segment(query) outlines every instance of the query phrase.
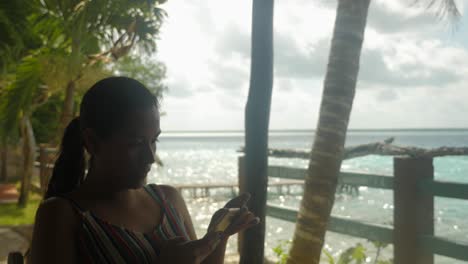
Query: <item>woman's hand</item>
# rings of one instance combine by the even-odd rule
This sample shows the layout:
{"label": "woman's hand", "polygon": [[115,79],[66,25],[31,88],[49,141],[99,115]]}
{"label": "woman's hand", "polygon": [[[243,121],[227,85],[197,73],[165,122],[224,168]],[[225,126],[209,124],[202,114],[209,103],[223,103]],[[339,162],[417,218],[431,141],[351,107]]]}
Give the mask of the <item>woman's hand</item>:
{"label": "woman's hand", "polygon": [[221,241],[222,237],[221,233],[211,232],[206,235],[202,239],[190,241],[186,241],[183,237],[178,237],[168,240],[162,245],[160,247],[160,255],[158,256],[157,263],[166,264],[170,263],[199,264],[208,256],[213,252],[220,241]]}
{"label": "woman's hand", "polygon": [[221,209],[215,212],[211,220],[210,224],[208,228],[208,233],[216,231],[219,227],[219,224],[223,225],[223,218],[226,217],[228,218],[230,223],[228,223],[226,228],[222,227],[220,228],[223,233],[226,237],[230,236],[241,231],[249,228],[259,223],[259,218],[249,211],[246,205],[250,198],[250,194],[246,193],[232,199]]}

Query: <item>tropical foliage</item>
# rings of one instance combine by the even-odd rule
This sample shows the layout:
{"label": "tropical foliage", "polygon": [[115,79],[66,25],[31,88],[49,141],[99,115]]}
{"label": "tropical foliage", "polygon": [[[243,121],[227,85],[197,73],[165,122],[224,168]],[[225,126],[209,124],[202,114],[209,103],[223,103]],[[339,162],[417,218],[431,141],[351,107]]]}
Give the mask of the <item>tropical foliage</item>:
{"label": "tropical foliage", "polygon": [[[369,241],[375,250],[375,255],[369,255],[369,248],[366,248],[363,244],[359,243],[346,249],[342,252],[335,256],[331,252],[326,249],[323,249],[324,261],[329,264],[357,264],[370,263],[371,259],[373,264],[393,264],[393,259],[383,259],[381,255],[382,250],[388,247],[388,244],[383,243],[378,241]],[[281,241],[277,246],[272,249],[278,259],[277,264],[286,264],[289,255],[287,253],[292,241],[290,240]]]}
{"label": "tropical foliage", "polygon": [[[76,106],[81,94],[96,81],[117,71],[133,77],[146,77],[143,82],[151,80],[150,86],[155,94],[160,97],[166,88],[162,82],[165,75],[165,67],[160,63],[141,60],[142,55],[154,53],[156,49],[156,39],[166,14],[159,6],[165,0],[104,0],[100,1],[80,0],[20,0],[16,1],[1,1],[0,6],[0,71],[0,130],[1,148],[5,149],[7,143],[21,138],[23,143],[23,157],[29,157],[24,161],[23,182],[28,182],[26,175],[32,173],[37,138],[42,142],[47,141],[57,143],[65,126],[77,111]],[[22,187],[21,201],[25,204],[24,194],[29,189]],[[124,59],[131,51],[133,55],[131,59]],[[119,65],[121,58],[126,60]]]}
{"label": "tropical foliage", "polygon": [[156,60],[149,58],[145,58],[137,53],[133,53],[128,56],[125,56],[112,66],[112,72],[118,75],[122,75],[134,78],[140,81],[145,84],[148,89],[159,99],[161,99],[163,92],[167,91],[168,88],[164,82],[164,78],[166,75],[166,68],[164,64]]}
{"label": "tropical foliage", "polygon": [[[2,39],[0,53],[2,57],[2,97],[8,102],[0,108],[9,111],[1,111],[8,121],[2,124],[5,133],[9,134],[22,114],[29,112],[39,105],[46,102],[49,97],[57,93],[65,94],[67,105],[63,108],[73,111],[73,99],[74,91],[86,87],[97,79],[110,74],[109,70],[102,66],[107,63],[116,60],[127,54],[133,46],[140,52],[150,53],[156,50],[155,40],[166,12],[159,8],[160,1],[72,1],[68,0],[52,1],[3,1],[0,7],[0,32],[4,32],[7,37]],[[70,90],[68,94],[64,92],[66,87]]]}

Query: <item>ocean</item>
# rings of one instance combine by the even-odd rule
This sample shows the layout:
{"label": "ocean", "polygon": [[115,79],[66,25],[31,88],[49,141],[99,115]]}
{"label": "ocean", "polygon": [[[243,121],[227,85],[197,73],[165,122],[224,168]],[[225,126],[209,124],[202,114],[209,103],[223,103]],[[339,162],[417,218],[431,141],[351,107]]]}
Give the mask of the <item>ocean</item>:
{"label": "ocean", "polygon": [[[157,152],[164,163],[162,167],[154,166],[147,181],[160,184],[238,183],[237,160],[242,153],[237,152],[244,144],[243,132],[162,132]],[[394,144],[405,146],[415,146],[429,148],[444,146],[460,147],[468,145],[468,129],[440,129],[428,130],[421,129],[417,130],[350,130],[345,145],[350,146],[380,141],[391,137],[395,138]],[[360,187],[358,196],[341,195],[336,199],[332,214],[334,215],[367,222],[391,226],[393,219],[393,195],[391,191],[364,187]],[[444,198],[435,198],[435,232],[437,236],[468,243],[468,201]],[[199,237],[204,235],[212,214],[229,200],[229,191],[220,190],[208,198],[185,198]],[[468,155],[457,157],[443,157],[434,159],[435,178],[439,180],[468,183]],[[387,175],[393,175],[393,158],[373,155],[344,161],[342,165],[342,171],[359,172]],[[269,135],[269,148],[275,148],[306,150],[310,151],[314,136],[314,131],[271,131]],[[267,227],[265,247],[265,254],[272,258],[276,257],[272,248],[292,238],[294,231],[294,223],[267,217],[266,223]],[[375,255],[375,248],[365,240],[328,232],[324,247],[335,256],[351,246],[361,243],[366,247],[370,262]],[[298,208],[302,197],[299,192],[293,189],[291,195],[281,195],[269,193],[268,204]],[[269,158],[269,164],[306,168],[308,164],[308,160]],[[436,256],[436,263],[467,263],[444,257]],[[390,245],[381,254],[384,260],[392,257],[392,249]],[[228,252],[236,252],[236,241],[234,236],[228,247]]]}

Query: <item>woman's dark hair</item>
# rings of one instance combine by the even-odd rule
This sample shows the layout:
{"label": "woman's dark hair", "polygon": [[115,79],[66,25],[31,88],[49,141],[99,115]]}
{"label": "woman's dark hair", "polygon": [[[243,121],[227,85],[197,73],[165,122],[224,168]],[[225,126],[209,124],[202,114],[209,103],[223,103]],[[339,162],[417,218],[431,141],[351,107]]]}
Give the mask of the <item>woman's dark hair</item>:
{"label": "woman's dark hair", "polygon": [[123,116],[133,110],[150,108],[154,106],[158,108],[158,103],[156,97],[151,94],[143,84],[133,79],[125,77],[110,77],[99,81],[88,90],[83,97],[80,107],[80,116],[73,119],[66,128],[63,137],[61,145],[60,153],[55,163],[52,174],[45,197],[45,199],[50,197],[63,195],[74,190],[84,181],[85,173],[85,151],[82,131],[87,128],[91,128],[100,140],[109,138],[114,133],[123,127]]}

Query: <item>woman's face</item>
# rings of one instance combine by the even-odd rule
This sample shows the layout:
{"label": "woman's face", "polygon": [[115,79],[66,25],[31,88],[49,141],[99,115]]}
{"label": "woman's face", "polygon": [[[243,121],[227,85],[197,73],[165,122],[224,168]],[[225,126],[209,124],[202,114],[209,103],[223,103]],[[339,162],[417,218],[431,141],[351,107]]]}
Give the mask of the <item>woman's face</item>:
{"label": "woman's face", "polygon": [[155,106],[150,109],[133,111],[125,116],[123,120],[123,128],[108,139],[100,143],[99,150],[96,155],[95,160],[100,168],[113,184],[123,188],[140,188],[145,182],[146,176],[155,160],[154,156],[156,152],[156,144],[160,131],[160,119],[158,111]]}

